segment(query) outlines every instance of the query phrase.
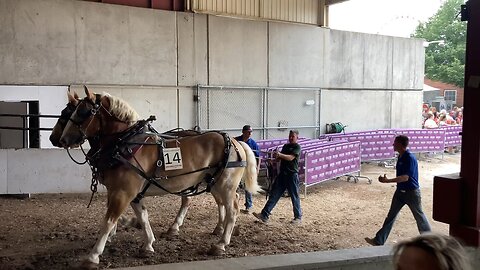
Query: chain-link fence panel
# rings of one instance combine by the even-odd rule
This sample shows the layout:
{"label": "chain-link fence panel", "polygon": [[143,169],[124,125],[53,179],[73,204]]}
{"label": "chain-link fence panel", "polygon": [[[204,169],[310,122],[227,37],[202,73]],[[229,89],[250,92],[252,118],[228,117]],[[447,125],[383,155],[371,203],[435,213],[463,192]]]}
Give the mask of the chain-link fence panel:
{"label": "chain-link fence panel", "polygon": [[254,131],[251,137],[260,138],[261,134],[261,129],[264,125],[263,117],[264,113],[264,103],[263,96],[264,90],[261,88],[235,88],[213,87],[203,86],[198,88],[198,124],[201,129],[208,130],[241,131],[243,125],[251,125]]}
{"label": "chain-link fence panel", "polygon": [[220,130],[232,132],[241,132],[242,126],[247,124],[253,127],[252,137],[256,139],[264,139],[288,137],[289,129],[296,129],[300,131],[300,136],[314,138],[318,136],[319,126],[319,89],[311,89],[303,88],[289,89],[242,87],[231,87],[197,86],[197,125],[204,130]]}

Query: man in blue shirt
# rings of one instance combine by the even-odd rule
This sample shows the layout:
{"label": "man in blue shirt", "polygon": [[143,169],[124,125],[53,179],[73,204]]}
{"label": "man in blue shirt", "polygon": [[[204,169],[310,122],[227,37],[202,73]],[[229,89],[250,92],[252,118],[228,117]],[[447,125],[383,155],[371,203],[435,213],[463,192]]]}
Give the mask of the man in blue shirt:
{"label": "man in blue shirt", "polygon": [[[250,125],[244,125],[242,129],[242,135],[235,137],[236,140],[245,142],[252,150],[257,160],[257,166],[259,163],[259,150],[260,150],[257,144],[251,137],[252,131],[253,131]],[[249,214],[252,210],[253,205],[252,202],[252,194],[249,192],[245,190],[245,209],[239,210],[243,213]]]}
{"label": "man in blue shirt", "polygon": [[421,197],[418,179],[418,164],[414,155],[407,150],[409,140],[407,136],[400,135],[395,138],[393,146],[395,151],[399,152],[399,155],[396,166],[396,178],[388,179],[384,173],[384,176],[379,176],[378,181],[384,183],[397,183],[397,188],[392,199],[390,209],[381,229],[376,234],[375,238],[364,238],[368,243],[375,246],[384,244],[388,237],[397,216],[400,211],[405,204],[410,208],[416,221],[419,232],[422,233],[431,231],[429,223],[422,209],[421,202]]}

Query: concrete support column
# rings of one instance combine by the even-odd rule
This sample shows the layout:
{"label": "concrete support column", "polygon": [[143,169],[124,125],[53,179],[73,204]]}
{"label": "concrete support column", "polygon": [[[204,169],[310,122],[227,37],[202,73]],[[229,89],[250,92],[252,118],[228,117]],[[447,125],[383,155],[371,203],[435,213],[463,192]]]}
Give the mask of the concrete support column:
{"label": "concrete support column", "polygon": [[459,175],[436,176],[434,182],[433,219],[450,224],[450,234],[463,240],[465,244],[476,247],[480,247],[480,126],[478,123],[478,102],[480,99],[480,66],[478,62],[480,58],[480,0],[468,0],[467,5],[468,19],[464,92],[465,92],[463,129],[462,134],[462,146],[461,169]]}

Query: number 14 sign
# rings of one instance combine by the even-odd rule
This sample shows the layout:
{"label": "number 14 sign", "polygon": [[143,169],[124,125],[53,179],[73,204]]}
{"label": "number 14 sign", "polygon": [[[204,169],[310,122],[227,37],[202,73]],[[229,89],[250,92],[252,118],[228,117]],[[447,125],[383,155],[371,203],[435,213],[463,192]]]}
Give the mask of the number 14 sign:
{"label": "number 14 sign", "polygon": [[172,170],[183,169],[183,165],[180,148],[164,148],[163,151],[164,162],[165,166],[165,170]]}

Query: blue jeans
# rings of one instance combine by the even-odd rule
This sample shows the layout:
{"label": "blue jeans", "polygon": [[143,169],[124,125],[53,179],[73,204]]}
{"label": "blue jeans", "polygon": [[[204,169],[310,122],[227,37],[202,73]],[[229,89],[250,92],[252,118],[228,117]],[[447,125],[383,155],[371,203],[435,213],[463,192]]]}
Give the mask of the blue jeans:
{"label": "blue jeans", "polygon": [[266,219],[268,219],[273,209],[286,190],[289,192],[293,207],[294,218],[301,219],[302,217],[302,212],[300,204],[299,189],[299,179],[297,173],[291,174],[280,173],[277,177],[270,192],[268,200],[261,213]]}
{"label": "blue jeans", "polygon": [[252,208],[253,204],[252,203],[252,194],[246,190],[245,191],[245,204],[244,204],[246,208],[247,209],[248,209]]}
{"label": "blue jeans", "polygon": [[420,189],[410,190],[401,190],[397,189],[394,194],[389,211],[383,225],[381,229],[376,233],[375,240],[378,244],[383,245],[386,241],[388,237],[397,216],[400,211],[404,205],[408,205],[416,221],[418,229],[420,233],[432,231],[431,230],[429,223],[425,215],[422,210],[421,201],[421,196]]}

